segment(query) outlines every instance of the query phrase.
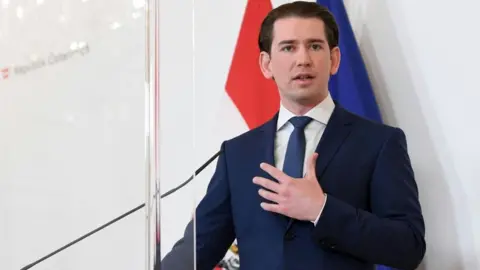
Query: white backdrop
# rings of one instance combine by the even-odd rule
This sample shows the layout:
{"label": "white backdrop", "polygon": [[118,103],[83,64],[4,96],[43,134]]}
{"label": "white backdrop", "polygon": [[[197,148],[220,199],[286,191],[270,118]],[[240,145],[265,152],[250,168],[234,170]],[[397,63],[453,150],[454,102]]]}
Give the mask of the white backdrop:
{"label": "white backdrop", "polygon": [[[144,201],[143,105],[144,51],[143,10],[139,1],[38,1],[13,1],[9,4],[4,0],[0,9],[0,67],[29,63],[32,54],[48,59],[49,54],[68,51],[74,41],[88,43],[88,53],[76,53],[69,60],[0,81],[0,269],[15,269]],[[480,269],[480,200],[476,195],[480,190],[478,171],[475,166],[480,160],[479,130],[476,123],[479,82],[474,73],[480,57],[479,40],[472,35],[476,8],[480,7],[474,0],[457,0],[454,7],[448,1],[403,1],[345,0],[358,39],[386,122],[403,128],[407,134],[411,156],[417,175],[427,227],[427,253],[423,269]],[[161,107],[160,172],[162,193],[179,184],[218,149],[221,142],[247,130],[247,126],[225,92],[225,84],[244,10],[247,0],[227,1],[196,0],[192,1],[161,0],[160,19],[160,71]],[[137,269],[143,266],[144,235],[143,212],[139,212],[69,250],[39,265],[36,269]],[[213,172],[213,163],[191,185],[162,201],[162,251],[167,252],[181,235]],[[274,7],[288,0],[274,0]]]}
{"label": "white backdrop", "polygon": [[[102,1],[66,1],[56,0],[34,1],[10,1],[2,0],[0,4],[0,68],[9,67],[9,78],[0,81],[0,269],[19,269],[24,265],[37,259],[143,202],[144,198],[144,113],[144,12],[141,1],[122,0]],[[144,255],[144,219],[141,211],[116,224],[31,269],[143,269]]]}

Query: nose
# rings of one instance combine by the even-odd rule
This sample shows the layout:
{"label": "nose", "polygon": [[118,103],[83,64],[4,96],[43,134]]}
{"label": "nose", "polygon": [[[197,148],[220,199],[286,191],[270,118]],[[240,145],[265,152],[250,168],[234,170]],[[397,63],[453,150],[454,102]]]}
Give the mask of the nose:
{"label": "nose", "polygon": [[300,66],[310,66],[312,62],[311,55],[310,57],[310,52],[307,48],[303,47],[301,49],[297,50],[297,65]]}

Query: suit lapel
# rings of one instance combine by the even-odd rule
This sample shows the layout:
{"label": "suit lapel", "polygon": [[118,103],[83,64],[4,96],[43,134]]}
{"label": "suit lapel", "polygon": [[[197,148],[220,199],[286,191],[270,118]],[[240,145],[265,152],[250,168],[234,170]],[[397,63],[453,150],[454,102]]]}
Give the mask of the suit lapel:
{"label": "suit lapel", "polygon": [[[258,147],[264,151],[260,154],[263,156],[263,161],[273,166],[275,166],[274,150],[275,144],[276,131],[278,116],[278,111],[272,119],[267,122],[262,128],[262,138],[258,141],[265,147]],[[275,180],[272,177],[262,170],[260,170],[264,173],[263,177]]]}
{"label": "suit lapel", "polygon": [[[260,151],[258,156],[262,156],[260,162],[265,162],[275,167],[275,159],[274,155],[275,147],[275,142],[277,127],[278,115],[278,111],[272,119],[265,123],[260,129],[261,135],[258,141],[259,144],[257,148]],[[259,167],[260,163],[258,163],[259,176],[269,179],[273,181],[277,182],[279,181],[271,176],[266,172]],[[279,214],[272,213],[276,218],[286,226],[289,218]]]}
{"label": "suit lapel", "polygon": [[350,133],[353,120],[347,112],[337,104],[333,113],[328,123],[320,141],[316,148],[315,152],[319,154],[318,157],[316,167],[316,174],[319,181],[328,165],[333,158],[340,147],[344,141]]}

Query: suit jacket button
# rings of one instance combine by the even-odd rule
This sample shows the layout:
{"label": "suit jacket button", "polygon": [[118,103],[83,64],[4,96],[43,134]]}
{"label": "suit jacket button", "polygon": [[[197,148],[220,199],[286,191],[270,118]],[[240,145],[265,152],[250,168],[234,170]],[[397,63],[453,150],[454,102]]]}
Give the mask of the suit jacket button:
{"label": "suit jacket button", "polygon": [[291,232],[287,232],[284,237],[285,240],[290,241],[294,239],[295,237],[295,235]]}

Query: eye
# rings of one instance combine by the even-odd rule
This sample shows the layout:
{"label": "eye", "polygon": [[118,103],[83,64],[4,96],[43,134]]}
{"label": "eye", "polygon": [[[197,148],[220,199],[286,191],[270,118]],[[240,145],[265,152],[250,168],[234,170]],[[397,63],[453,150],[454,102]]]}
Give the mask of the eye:
{"label": "eye", "polygon": [[313,50],[321,50],[322,48],[323,47],[319,44],[312,44],[311,46]]}
{"label": "eye", "polygon": [[292,45],[288,45],[281,48],[283,49],[280,50],[284,51],[289,52],[293,50],[293,46]]}

